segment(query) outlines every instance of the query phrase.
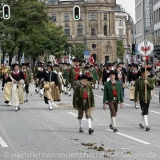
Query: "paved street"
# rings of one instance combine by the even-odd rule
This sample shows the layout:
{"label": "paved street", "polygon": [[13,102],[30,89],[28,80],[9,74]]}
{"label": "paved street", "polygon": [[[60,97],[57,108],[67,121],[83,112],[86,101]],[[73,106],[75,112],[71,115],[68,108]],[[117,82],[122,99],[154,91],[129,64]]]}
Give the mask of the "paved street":
{"label": "paved street", "polygon": [[[78,133],[79,127],[77,118],[77,111],[72,108],[72,97],[63,94],[61,102],[56,103],[57,105],[53,107],[52,111],[48,110],[48,105],[44,104],[43,98],[40,97],[40,95],[35,93],[33,83],[30,88],[29,102],[21,105],[21,110],[17,112],[14,111],[15,108],[4,104],[3,92],[0,90],[0,160],[15,160],[19,159],[28,160],[35,160],[52,159],[59,160],[63,159],[76,160],[99,159],[113,159],[120,160],[124,159],[143,160],[160,160],[160,154],[159,152],[160,148],[160,113],[158,92],[160,88],[155,88],[155,95],[151,101],[149,117],[149,122],[151,130],[148,132],[139,128],[141,109],[134,109],[134,104],[129,99],[129,90],[125,89],[125,100],[124,107],[118,111],[117,123],[118,133],[114,133],[109,129],[110,119],[109,110],[104,111],[102,108],[102,100],[103,92],[100,90],[94,91],[95,97],[96,109],[92,112],[94,133],[91,135],[88,134],[87,122],[84,117],[84,133]],[[104,147],[104,151],[97,151],[96,146],[102,150]]]}

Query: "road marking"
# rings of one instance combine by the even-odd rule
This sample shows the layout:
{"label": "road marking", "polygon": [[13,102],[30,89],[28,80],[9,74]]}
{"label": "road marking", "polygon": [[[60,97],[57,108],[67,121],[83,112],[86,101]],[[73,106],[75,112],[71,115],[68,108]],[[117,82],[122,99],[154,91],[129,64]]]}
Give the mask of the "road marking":
{"label": "road marking", "polygon": [[[129,139],[131,139],[138,142],[145,144],[150,144],[150,143],[139,139],[125,134],[118,132],[115,133],[119,135],[120,135]],[[109,129],[105,129],[108,131],[113,132],[113,131]]]}
{"label": "road marking", "polygon": [[8,147],[8,146],[0,136],[0,145],[3,147]]}
{"label": "road marking", "polygon": [[152,111],[150,111],[150,112],[158,114],[160,114],[160,112]]}
{"label": "road marking", "polygon": [[160,97],[158,95],[154,95],[156,97]]}
{"label": "road marking", "polygon": [[103,99],[103,97],[101,96],[95,95],[95,96],[100,98]]}
{"label": "road marking", "polygon": [[[77,117],[79,116],[71,112],[67,112],[70,114],[76,117]],[[83,120],[86,120],[86,118],[83,118]]]}

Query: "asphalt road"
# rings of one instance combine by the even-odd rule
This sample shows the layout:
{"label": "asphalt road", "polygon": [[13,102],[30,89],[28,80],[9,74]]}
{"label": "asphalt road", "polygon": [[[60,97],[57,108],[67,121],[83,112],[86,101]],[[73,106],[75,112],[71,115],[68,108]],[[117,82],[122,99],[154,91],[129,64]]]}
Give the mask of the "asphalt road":
{"label": "asphalt road", "polygon": [[[134,104],[129,99],[129,90],[125,89],[125,100],[124,107],[118,110],[118,115],[116,119],[118,131],[116,134],[109,129],[110,117],[109,109],[104,111],[102,108],[102,102],[103,92],[99,90],[94,91],[96,107],[92,114],[93,120],[92,125],[95,132],[91,135],[88,134],[87,120],[84,117],[84,133],[78,133],[79,127],[77,116],[77,111],[72,108],[72,97],[68,97],[68,95],[62,95],[62,100],[54,105],[52,111],[48,110],[48,105],[46,105],[40,95],[35,93],[33,83],[30,88],[29,98],[29,102],[21,105],[21,111],[15,112],[15,108],[9,106],[4,103],[3,92],[0,90],[0,160],[17,160],[21,159],[26,160],[39,160],[48,159],[63,160],[61,159],[76,160],[101,159],[124,160],[160,160],[160,118],[159,95],[158,95],[160,88],[155,88],[155,95],[152,100],[150,105],[149,122],[151,130],[148,132],[139,128],[141,109],[134,109]],[[96,150],[100,147],[100,151]]]}

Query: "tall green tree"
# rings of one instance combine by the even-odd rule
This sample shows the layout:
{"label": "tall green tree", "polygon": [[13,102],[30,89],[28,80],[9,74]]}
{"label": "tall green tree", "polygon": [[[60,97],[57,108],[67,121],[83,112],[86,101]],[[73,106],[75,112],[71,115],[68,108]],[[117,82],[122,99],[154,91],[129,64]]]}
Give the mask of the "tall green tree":
{"label": "tall green tree", "polygon": [[11,18],[8,20],[3,20],[3,18],[0,22],[0,29],[1,33],[0,38],[3,42],[2,43],[2,47],[3,53],[8,53],[10,57],[10,59],[9,63],[11,63],[11,60],[15,53],[18,54],[18,61],[20,61],[20,59],[23,53],[25,53],[25,56],[31,56],[32,58],[36,58],[39,54],[44,53],[54,54],[57,53],[62,52],[65,43],[67,43],[67,39],[63,32],[61,27],[58,27],[54,25],[50,22],[50,18],[47,13],[46,9],[45,4],[38,2],[38,0],[20,0],[16,1],[10,0],[3,1],[5,4],[9,4],[11,7]]}
{"label": "tall green tree", "polygon": [[123,42],[121,40],[117,39],[116,41],[117,47],[117,57],[119,58],[123,58],[124,54],[125,54],[125,50]]}

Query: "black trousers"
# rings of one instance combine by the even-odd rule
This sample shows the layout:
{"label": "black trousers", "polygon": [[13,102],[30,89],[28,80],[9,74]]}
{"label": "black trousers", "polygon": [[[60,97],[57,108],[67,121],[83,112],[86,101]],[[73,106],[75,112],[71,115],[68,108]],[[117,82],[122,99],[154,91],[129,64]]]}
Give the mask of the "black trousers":
{"label": "black trousers", "polygon": [[26,93],[29,93],[29,84],[27,84],[26,83],[25,88]]}
{"label": "black trousers", "polygon": [[142,112],[142,115],[147,115],[148,113],[148,112],[150,101],[146,101],[148,102],[146,104],[144,100],[140,100],[140,102],[139,100]]}

